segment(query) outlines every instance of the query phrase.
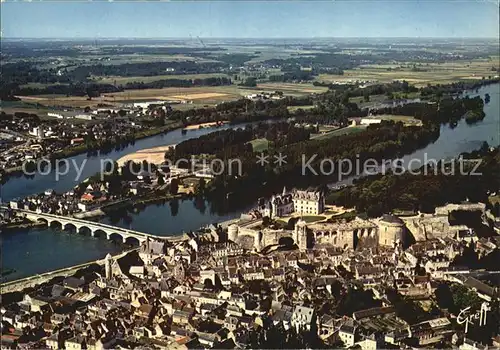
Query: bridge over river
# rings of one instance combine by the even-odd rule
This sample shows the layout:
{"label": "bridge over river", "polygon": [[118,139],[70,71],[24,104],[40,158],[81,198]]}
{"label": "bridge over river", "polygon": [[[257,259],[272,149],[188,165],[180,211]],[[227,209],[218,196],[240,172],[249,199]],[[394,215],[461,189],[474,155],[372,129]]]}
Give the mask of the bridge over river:
{"label": "bridge over river", "polygon": [[60,224],[63,229],[69,229],[73,227],[77,232],[81,232],[84,228],[91,232],[90,233],[92,237],[105,236],[107,239],[112,240],[121,239],[125,243],[131,243],[134,241],[141,243],[147,240],[148,238],[152,240],[167,239],[167,237],[162,237],[150,234],[128,229],[118,227],[97,222],[79,219],[67,216],[63,216],[20,209],[11,209],[20,216],[24,217],[30,220],[38,222],[45,222],[49,226],[54,223]]}

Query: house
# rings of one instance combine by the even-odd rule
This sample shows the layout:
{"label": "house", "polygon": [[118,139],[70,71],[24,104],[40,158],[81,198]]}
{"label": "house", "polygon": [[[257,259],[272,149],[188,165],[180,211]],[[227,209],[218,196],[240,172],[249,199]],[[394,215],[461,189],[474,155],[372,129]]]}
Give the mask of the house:
{"label": "house", "polygon": [[366,118],[362,118],[360,121],[360,125],[365,125],[380,124],[382,121],[382,119],[378,118],[368,117]]}
{"label": "house", "polygon": [[315,317],[315,309],[303,306],[296,306],[292,315],[291,322],[292,326],[299,328],[304,328],[304,327],[308,330],[310,330],[313,323],[316,322]]}
{"label": "house", "polygon": [[327,314],[324,314],[319,318],[318,323],[318,334],[320,338],[324,340],[328,338],[334,334],[336,330],[336,323],[335,319],[331,316]]}
{"label": "house", "polygon": [[175,310],[172,316],[172,321],[177,324],[181,325],[186,324],[188,324],[190,319],[192,315],[190,312],[182,310]]}
{"label": "house", "polygon": [[9,203],[10,208],[13,209],[24,209],[24,205],[22,201],[18,200],[11,200]]}
{"label": "house", "polygon": [[354,324],[354,321],[351,319],[349,319],[340,327],[339,332],[339,337],[342,342],[343,342],[345,347],[349,347],[353,346],[356,342],[357,335],[356,330],[357,332],[357,328]]}
{"label": "house", "polygon": [[478,343],[468,338],[465,338],[463,344],[462,343],[459,347],[460,350],[484,350],[488,349],[488,346],[483,345],[480,343]]}
{"label": "house", "polygon": [[239,320],[238,317],[232,316],[226,316],[225,320],[224,321],[224,327],[228,329],[229,331],[233,331],[237,329],[239,324]]}
{"label": "house", "polygon": [[145,190],[141,183],[133,182],[135,183],[131,183],[129,191],[130,194],[134,195],[138,195],[144,192]]}
{"label": "house", "polygon": [[430,347],[433,345],[437,344],[446,339],[451,339],[451,337],[454,332],[453,328],[451,326],[451,322],[446,318],[438,318],[431,320],[422,322],[411,326],[410,329],[411,337],[417,340],[419,346],[426,346]]}
{"label": "house", "polygon": [[64,343],[65,347],[66,350],[79,350],[86,349],[86,344],[85,339],[83,336],[79,335],[65,341]]}
{"label": "house", "polygon": [[73,138],[72,140],[71,138],[70,144],[73,145],[81,144],[85,142],[84,138]]}
{"label": "house", "polygon": [[82,279],[84,278],[80,279],[73,277],[69,277],[65,279],[64,278],[63,285],[64,287],[70,289],[74,291],[82,291],[82,288],[85,283],[86,282]]}
{"label": "house", "polygon": [[473,277],[468,277],[463,284],[468,287],[474,290],[478,295],[478,296],[487,301],[490,301],[497,296],[498,296],[498,291],[494,288],[488,285]]}
{"label": "house", "polygon": [[77,207],[80,211],[85,212],[89,210],[91,206],[86,203],[79,202],[77,205]]}
{"label": "house", "polygon": [[130,275],[131,275],[138,278],[143,279],[145,275],[145,270],[144,266],[131,266],[129,271]]}
{"label": "house", "polygon": [[55,333],[53,334],[45,340],[45,344],[49,349],[56,350],[60,348],[59,343],[59,333]]}

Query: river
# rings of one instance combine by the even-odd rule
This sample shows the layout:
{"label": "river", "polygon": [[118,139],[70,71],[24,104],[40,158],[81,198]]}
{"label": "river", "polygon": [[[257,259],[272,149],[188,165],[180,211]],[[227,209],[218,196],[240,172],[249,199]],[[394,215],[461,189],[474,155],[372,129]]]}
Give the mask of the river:
{"label": "river", "polygon": [[[70,166],[67,174],[57,178],[54,171],[46,175],[36,174],[32,177],[25,177],[23,176],[11,178],[6,184],[0,186],[0,194],[3,202],[8,202],[15,198],[23,198],[33,194],[40,193],[48,189],[52,189],[60,193],[68,191],[85,179],[97,173],[101,170],[101,159],[109,159],[115,161],[126,155],[137,151],[143,149],[174,144],[193,138],[196,138],[219,129],[225,129],[235,127],[227,124],[217,128],[208,128],[189,130],[183,135],[180,129],[138,140],[132,145],[130,145],[120,150],[88,157],[87,154],[82,154],[68,158],[69,164],[76,164],[78,167]],[[77,167],[82,169],[81,175],[78,178],[78,172]],[[241,124],[236,127],[243,127],[247,124]],[[59,171],[64,172],[66,168],[61,168]]]}
{"label": "river", "polygon": [[[32,274],[72,265],[104,257],[107,252],[117,252],[120,248],[108,242],[102,242],[95,238],[60,232],[53,229],[24,231],[2,234],[2,256],[4,269],[16,269],[15,273],[6,276],[7,280],[23,277]],[[239,216],[240,211],[231,211],[220,214],[211,209],[209,203],[189,200],[180,200],[177,207],[171,203],[150,205],[140,211],[123,213],[118,217],[108,217],[101,220],[106,223],[164,236],[195,230],[201,226],[230,219]],[[403,158],[406,162],[410,159],[432,158],[439,159],[455,157],[460,153],[476,149],[485,141],[494,146],[500,145],[500,83],[480,88],[477,94],[482,97],[488,92],[492,100],[483,107],[486,115],[484,120],[469,126],[463,119],[454,129],[447,125],[442,125],[439,139],[423,149]],[[33,179],[15,178],[3,186],[3,199],[7,199],[26,196],[51,188],[57,191],[67,191],[78,183],[74,179],[75,174],[70,173],[58,182],[51,176],[37,176]],[[141,149],[177,143],[189,138],[198,137],[214,130],[212,129],[190,130],[185,136],[178,130],[141,140],[123,150],[106,154],[105,157],[116,160],[127,154]],[[89,157],[84,172],[87,177],[98,171],[100,166],[100,156]],[[87,156],[72,157],[81,162]],[[469,96],[476,96],[475,92]]]}

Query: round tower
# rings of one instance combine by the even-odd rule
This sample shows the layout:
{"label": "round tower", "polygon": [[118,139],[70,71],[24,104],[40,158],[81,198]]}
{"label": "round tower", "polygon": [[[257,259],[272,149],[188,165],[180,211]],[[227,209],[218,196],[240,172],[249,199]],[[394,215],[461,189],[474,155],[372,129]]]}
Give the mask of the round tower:
{"label": "round tower", "polygon": [[234,224],[232,224],[228,226],[228,239],[231,241],[236,242],[236,241],[238,237],[238,233],[239,229],[238,225]]}
{"label": "round tower", "polygon": [[395,216],[391,215],[383,215],[377,222],[378,227],[379,231],[379,245],[388,246],[394,247],[394,244],[403,244],[405,240],[405,225],[403,221],[399,218]]}

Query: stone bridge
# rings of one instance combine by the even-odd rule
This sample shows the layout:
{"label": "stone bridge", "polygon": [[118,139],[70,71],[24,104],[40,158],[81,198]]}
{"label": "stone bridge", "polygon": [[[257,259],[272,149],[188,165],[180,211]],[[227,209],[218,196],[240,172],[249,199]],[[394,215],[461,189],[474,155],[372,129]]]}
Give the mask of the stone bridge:
{"label": "stone bridge", "polygon": [[54,223],[58,223],[62,228],[67,230],[73,227],[77,232],[81,232],[83,229],[87,229],[92,237],[101,236],[105,237],[110,240],[114,240],[119,238],[125,243],[132,243],[134,240],[140,243],[147,240],[147,238],[157,240],[162,238],[160,237],[145,233],[96,222],[89,221],[71,217],[55,215],[46,213],[41,213],[27,210],[16,209],[12,210],[19,215],[33,221],[42,222],[46,222],[49,227]]}

